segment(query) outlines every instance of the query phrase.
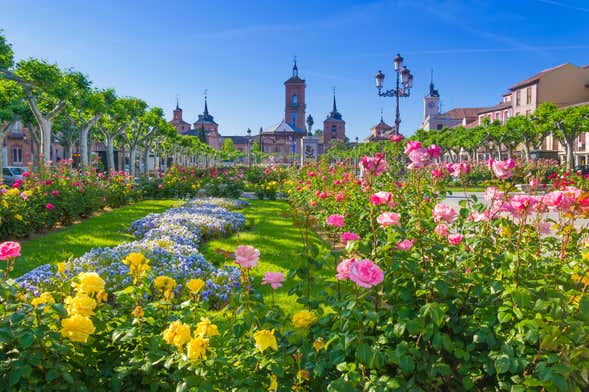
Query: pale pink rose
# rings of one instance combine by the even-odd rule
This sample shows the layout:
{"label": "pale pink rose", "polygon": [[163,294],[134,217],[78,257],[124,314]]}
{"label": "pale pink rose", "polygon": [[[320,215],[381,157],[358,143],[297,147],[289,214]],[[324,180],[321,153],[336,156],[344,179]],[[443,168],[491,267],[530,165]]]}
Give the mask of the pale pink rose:
{"label": "pale pink rose", "polygon": [[342,227],[346,224],[344,222],[344,218],[342,215],[334,214],[332,215],[331,215],[326,218],[326,222],[329,226],[338,227]]}
{"label": "pale pink rose", "polygon": [[11,241],[7,241],[0,244],[0,260],[5,260],[9,258],[14,258],[20,256],[21,256],[21,247],[19,243]]}
{"label": "pale pink rose", "polygon": [[512,158],[504,161],[495,161],[491,159],[489,163],[491,168],[497,177],[504,180],[509,178],[513,176],[512,170],[515,166],[515,162]]}
{"label": "pale pink rose", "polygon": [[448,238],[448,242],[452,245],[457,245],[461,243],[463,238],[462,235],[458,234],[449,234],[447,238]]}
{"label": "pale pink rose", "polygon": [[432,212],[433,217],[435,222],[439,222],[444,221],[451,224],[454,220],[457,214],[455,210],[446,204],[440,203],[435,206]]}
{"label": "pale pink rose", "polygon": [[376,176],[380,176],[386,169],[387,163],[384,157],[381,153],[377,153],[374,157],[363,156],[361,164],[367,172]]}
{"label": "pale pink rose", "polygon": [[27,193],[23,191],[23,192],[20,193],[20,197],[24,200],[27,200],[28,199],[28,195]]}
{"label": "pale pink rose", "polygon": [[371,260],[366,259],[360,260],[351,263],[349,270],[349,279],[353,281],[358,285],[365,288],[370,288],[381,283],[384,277],[381,269],[375,264]]}
{"label": "pale pink rose", "polygon": [[252,268],[258,265],[259,258],[260,254],[259,250],[250,245],[241,245],[236,248],[235,253],[235,262],[243,268]]}
{"label": "pale pink rose", "polygon": [[410,169],[419,168],[425,167],[430,162],[431,158],[430,154],[427,149],[423,148],[419,148],[411,151],[408,155],[409,159],[411,160]]}
{"label": "pale pink rose", "polygon": [[538,201],[534,196],[526,195],[513,195],[509,201],[510,204],[513,210],[517,212],[522,212],[527,211],[535,205]]}
{"label": "pale pink rose", "polygon": [[408,142],[407,143],[404,152],[407,155],[414,150],[418,149],[422,147],[422,143],[419,141],[410,141]]}
{"label": "pale pink rose", "polygon": [[435,144],[431,144],[427,149],[428,152],[431,158],[432,159],[436,159],[441,156],[442,152],[442,148]]}
{"label": "pale pink rose", "polygon": [[449,227],[444,223],[439,223],[433,231],[441,237],[447,237],[449,232]]}
{"label": "pale pink rose", "polygon": [[452,177],[458,177],[461,175],[467,174],[471,172],[471,168],[470,164],[460,162],[462,163],[457,163],[452,165],[452,170],[450,173]]}
{"label": "pale pink rose", "polygon": [[285,276],[280,272],[266,272],[263,279],[261,283],[263,285],[269,284],[274,290],[280,287],[282,287],[282,283],[284,282],[285,278]]}
{"label": "pale pink rose", "polygon": [[392,199],[392,194],[389,192],[381,191],[371,195],[370,200],[371,204],[376,205],[385,205],[389,203]]}
{"label": "pale pink rose", "polygon": [[376,220],[383,228],[388,226],[397,225],[395,226],[400,226],[400,215],[396,213],[392,212],[385,212],[378,216]]}
{"label": "pale pink rose", "polygon": [[343,260],[337,265],[336,270],[337,272],[336,277],[338,280],[342,280],[349,279],[350,277],[350,265],[356,261],[353,257],[349,259],[345,259]]}
{"label": "pale pink rose", "polygon": [[490,212],[487,210],[486,210],[482,213],[480,213],[476,211],[472,212],[471,216],[470,214],[470,219],[475,222],[488,221],[489,221],[490,217]]}
{"label": "pale pink rose", "polygon": [[404,239],[404,240],[400,242],[397,244],[397,248],[400,250],[406,251],[411,249],[413,247],[413,243],[412,241],[408,239]]}
{"label": "pale pink rose", "polygon": [[568,208],[571,205],[567,202],[571,199],[567,199],[563,191],[557,190],[558,191],[553,191],[546,194],[542,197],[542,201],[546,207],[552,210],[557,209],[563,209],[563,203],[568,204],[564,209]]}
{"label": "pale pink rose", "polygon": [[487,187],[485,191],[485,197],[490,200],[495,200],[504,199],[504,192],[500,191],[495,187]]}
{"label": "pale pink rose", "polygon": [[359,235],[353,232],[345,232],[340,235],[340,239],[343,245],[346,246],[349,240],[350,241],[356,241],[360,239]]}

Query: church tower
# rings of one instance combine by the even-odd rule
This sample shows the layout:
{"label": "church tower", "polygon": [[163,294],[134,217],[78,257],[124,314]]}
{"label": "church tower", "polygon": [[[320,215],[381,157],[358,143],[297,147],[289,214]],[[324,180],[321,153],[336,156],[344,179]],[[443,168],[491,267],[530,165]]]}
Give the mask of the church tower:
{"label": "church tower", "polygon": [[333,105],[332,110],[324,121],[323,126],[323,131],[324,145],[327,148],[332,140],[338,140],[345,141],[345,122],[342,118],[342,116],[337,110],[335,92],[334,88],[333,97]]}
{"label": "church tower", "polygon": [[305,110],[306,106],[305,101],[305,91],[306,85],[305,80],[298,77],[298,68],[295,59],[292,71],[292,77],[284,82],[285,88],[285,122],[301,132],[304,132],[305,128]]}
{"label": "church tower", "polygon": [[433,70],[431,76],[431,80],[429,86],[429,93],[424,98],[424,118],[434,115],[440,114],[440,109],[439,104],[440,96],[438,92],[434,87],[433,78]]}
{"label": "church tower", "polygon": [[173,119],[169,122],[176,127],[178,133],[183,134],[187,133],[190,129],[190,124],[187,122],[183,120],[183,116],[182,115],[183,111],[182,110],[179,106],[179,102],[177,98],[177,104],[175,110],[173,110]]}

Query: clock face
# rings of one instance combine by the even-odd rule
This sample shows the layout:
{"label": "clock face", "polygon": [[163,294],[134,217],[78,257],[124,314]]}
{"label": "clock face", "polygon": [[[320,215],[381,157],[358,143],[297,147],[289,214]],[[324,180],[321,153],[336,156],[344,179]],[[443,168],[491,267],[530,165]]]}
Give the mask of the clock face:
{"label": "clock face", "polygon": [[433,108],[435,105],[435,103],[431,101],[428,103],[428,107],[431,108]]}

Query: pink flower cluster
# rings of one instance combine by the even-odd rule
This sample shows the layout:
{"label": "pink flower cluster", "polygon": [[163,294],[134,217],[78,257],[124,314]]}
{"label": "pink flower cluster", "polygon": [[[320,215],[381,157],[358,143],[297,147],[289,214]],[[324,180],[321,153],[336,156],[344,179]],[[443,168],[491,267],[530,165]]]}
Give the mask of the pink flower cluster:
{"label": "pink flower cluster", "polygon": [[366,172],[375,176],[380,176],[385,171],[387,167],[387,163],[382,153],[377,153],[374,157],[370,157],[364,156],[362,159],[361,164]]}
{"label": "pink flower cluster", "polygon": [[349,240],[350,241],[356,241],[360,239],[359,235],[353,232],[345,232],[340,235],[340,239],[343,245],[346,246]]}
{"label": "pink flower cluster", "polygon": [[259,250],[250,245],[241,245],[236,248],[235,253],[235,262],[243,268],[245,269],[249,269],[257,266],[258,264],[260,254]]}
{"label": "pink flower cluster", "polygon": [[357,284],[359,287],[370,288],[379,284],[383,281],[384,275],[381,269],[372,261],[368,259],[357,260],[353,258],[345,259],[337,266],[337,273],[336,278],[339,280],[349,279]]}
{"label": "pink flower cluster", "polygon": [[400,216],[398,213],[392,212],[384,212],[378,216],[376,220],[382,228],[395,225],[400,227]]}
{"label": "pink flower cluster", "polygon": [[391,199],[393,198],[393,194],[389,192],[384,191],[380,191],[370,196],[370,203],[376,206],[381,205],[388,205],[389,207],[393,207],[397,204]]}
{"label": "pink flower cluster", "polygon": [[432,212],[433,217],[435,222],[439,223],[440,222],[446,222],[452,224],[457,214],[455,210],[446,204],[440,203],[435,206]]}
{"label": "pink flower cluster", "polygon": [[329,226],[336,227],[342,227],[345,225],[344,218],[342,215],[334,214],[332,215],[331,215],[326,218],[326,222]]}
{"label": "pink flower cluster", "polygon": [[489,166],[493,171],[497,178],[504,180],[509,178],[513,176],[513,169],[515,166],[515,162],[512,158],[504,161],[496,161],[491,158],[489,161]]}
{"label": "pink flower cluster", "polygon": [[438,159],[442,153],[442,149],[438,145],[433,144],[427,148],[423,147],[421,142],[417,141],[409,141],[406,146],[404,153],[407,155],[411,162],[408,166],[409,169],[415,169],[422,168],[426,166],[430,163],[432,159]]}

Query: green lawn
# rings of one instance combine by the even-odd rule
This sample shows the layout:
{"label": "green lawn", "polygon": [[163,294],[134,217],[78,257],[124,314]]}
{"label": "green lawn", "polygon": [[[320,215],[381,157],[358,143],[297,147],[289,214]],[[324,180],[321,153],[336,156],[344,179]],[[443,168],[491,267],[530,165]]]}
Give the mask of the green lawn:
{"label": "green lawn", "polygon": [[[216,239],[205,243],[201,246],[201,251],[207,260],[211,261],[218,265],[225,263],[234,264],[232,259],[228,259],[217,250],[221,249],[226,252],[233,252],[238,245],[251,245],[260,250],[260,264],[252,270],[256,287],[260,284],[265,272],[270,271],[282,272],[286,275],[290,269],[295,267],[295,255],[301,252],[301,240],[299,232],[293,225],[291,219],[286,214],[289,210],[289,205],[283,201],[271,201],[249,200],[250,206],[241,212],[246,216],[248,228],[227,238]],[[295,283],[287,279],[282,288],[275,290],[275,302],[290,312],[302,306],[297,304],[295,296],[288,296],[288,290]],[[314,234],[313,241],[320,249],[321,255],[329,251],[329,247]],[[321,274],[325,279],[334,276],[333,265],[324,265]],[[267,298],[271,295],[271,287],[261,285],[262,291]]]}
{"label": "green lawn", "polygon": [[[485,192],[486,188],[487,187],[481,186],[467,186],[465,191],[470,193],[474,192]],[[460,186],[450,186],[446,189],[454,193],[460,192],[464,192],[466,188],[464,188]]]}
{"label": "green lawn", "polygon": [[115,246],[122,242],[135,239],[127,230],[132,222],[145,216],[150,213],[159,213],[181,203],[177,200],[145,200],[119,208],[85,220],[80,223],[28,240],[21,242],[22,250],[22,256],[17,259],[12,276],[17,277],[40,265],[48,263],[52,264],[63,261],[72,256],[77,258],[93,248]]}

